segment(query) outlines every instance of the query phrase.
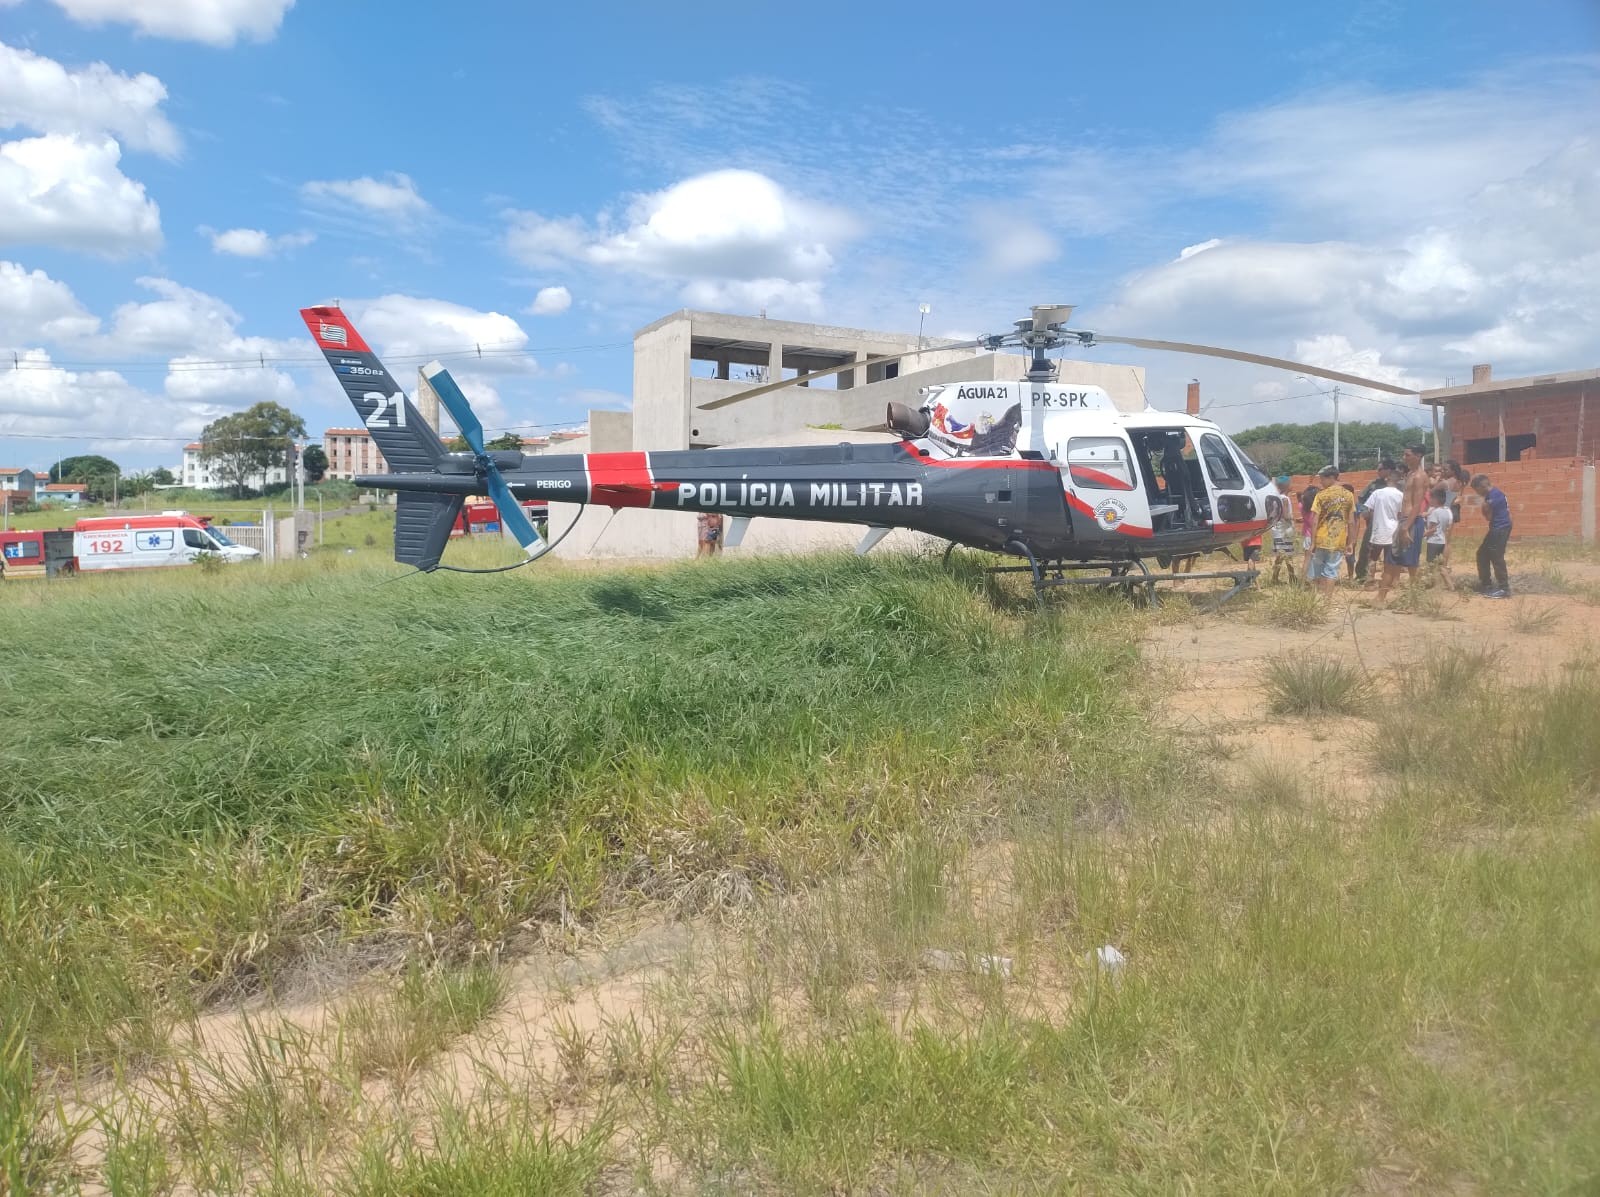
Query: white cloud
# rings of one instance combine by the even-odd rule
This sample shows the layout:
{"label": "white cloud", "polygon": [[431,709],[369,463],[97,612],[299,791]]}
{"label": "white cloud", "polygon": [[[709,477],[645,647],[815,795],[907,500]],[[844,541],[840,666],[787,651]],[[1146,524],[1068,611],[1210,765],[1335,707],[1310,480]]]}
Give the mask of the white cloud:
{"label": "white cloud", "polygon": [[61,133],[0,144],[0,244],[40,244],[117,256],[159,247],[161,240],[159,209],[142,186],[123,175],[118,168],[120,149],[113,139],[89,141]]}
{"label": "white cloud", "polygon": [[[56,365],[45,349],[33,348],[20,353],[17,369],[0,372],[0,438],[21,433],[35,436],[70,435],[79,444],[89,441],[91,447],[114,444],[121,437],[149,437],[153,430],[186,438],[196,436],[207,422],[224,413],[225,408],[201,401],[187,401],[143,391],[117,372],[106,370],[69,370]],[[162,454],[176,457],[176,442]]]}
{"label": "white cloud", "polygon": [[[142,277],[137,283],[159,297],[152,301],[123,303],[113,312],[108,333],[100,340],[101,352],[128,355],[159,355],[169,359],[164,391],[174,400],[223,408],[240,408],[261,400],[291,403],[297,392],[291,377],[270,365],[247,365],[249,360],[304,355],[304,343],[241,335],[239,313],[219,298],[164,278]],[[235,363],[226,369],[214,368],[217,362]]]}
{"label": "white cloud", "polygon": [[1484,77],[1467,86],[1396,92],[1361,86],[1331,90],[1224,117],[1204,145],[1180,159],[1179,181],[1203,193],[1266,194],[1285,211],[1303,213],[1326,229],[1395,235],[1458,213],[1480,189],[1528,170],[1576,138],[1592,131],[1600,95],[1594,58],[1534,62]]}
{"label": "white cloud", "polygon": [[264,42],[275,36],[284,16],[295,0],[135,0],[55,0],[56,5],[77,23],[93,26],[109,23],[126,23],[145,34],[224,47],[232,45],[242,37]]}
{"label": "white cloud", "polygon": [[560,315],[570,308],[572,300],[570,292],[565,286],[551,286],[540,289],[528,309],[529,314],[543,316]]}
{"label": "white cloud", "polygon": [[153,301],[123,303],[112,314],[108,350],[125,353],[176,354],[195,353],[211,359],[231,356],[224,351],[235,338],[240,316],[219,298],[164,278],[140,277],[137,284],[161,297]]}
{"label": "white cloud", "polygon": [[314,241],[315,235],[308,232],[291,233],[273,236],[261,230],[242,228],[219,231],[202,228],[201,232],[210,238],[213,252],[226,255],[250,258],[266,258],[282,250],[302,247]]}
{"label": "white cloud", "polygon": [[592,226],[576,217],[550,218],[531,212],[510,212],[507,248],[523,262],[538,267],[577,262],[602,270],[657,279],[679,285],[687,302],[751,307],[777,303],[814,311],[820,304],[821,283],[834,266],[837,251],[860,232],[857,222],[841,209],[793,195],[765,175],[749,170],[718,170],[690,177],[661,191],[634,199],[621,221],[602,216]]}
{"label": "white cloud", "polygon": [[344,300],[341,304],[363,336],[385,356],[418,358],[473,352],[471,359],[443,357],[457,379],[456,360],[478,373],[529,373],[537,369],[531,357],[518,356],[527,347],[528,335],[512,317],[493,311],[482,311],[440,299],[391,294],[371,299]]}
{"label": "white cloud", "polygon": [[411,178],[403,173],[391,172],[382,180],[364,176],[356,179],[311,181],[301,185],[301,196],[314,203],[338,206],[352,206],[399,224],[407,224],[420,219],[431,211],[431,207],[421,196]]}
{"label": "white cloud", "polygon": [[983,205],[978,208],[973,217],[974,233],[979,245],[981,271],[994,276],[1008,276],[1039,268],[1059,257],[1060,247],[1057,239],[1019,212],[993,205]]}
{"label": "white cloud", "polygon": [[45,341],[74,340],[91,336],[98,331],[100,321],[84,309],[69,287],[40,270],[29,270],[14,262],[0,260],[0,346],[11,350]]}
{"label": "white cloud", "polygon": [[75,70],[28,50],[0,43],[0,128],[24,127],[35,132],[84,135],[110,134],[134,149],[151,151],[168,158],[176,157],[182,145],[177,131],[160,110],[168,94],[162,82],[151,74],[124,75],[99,62]]}

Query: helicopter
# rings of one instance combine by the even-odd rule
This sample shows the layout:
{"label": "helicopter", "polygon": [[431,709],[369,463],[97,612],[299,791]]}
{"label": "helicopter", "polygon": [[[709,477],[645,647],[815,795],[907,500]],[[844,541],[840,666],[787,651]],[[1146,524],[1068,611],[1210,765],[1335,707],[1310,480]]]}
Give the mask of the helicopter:
{"label": "helicopter", "polygon": [[[360,487],[398,491],[394,559],[424,572],[450,568],[440,560],[466,496],[488,494],[530,562],[552,550],[520,504],[528,500],[722,514],[732,517],[723,545],[735,548],[754,517],[853,523],[865,528],[856,552],[865,554],[897,527],[924,533],[960,546],[1022,560],[993,570],[1030,574],[1036,595],[1055,585],[1111,585],[1154,600],[1156,582],[1171,580],[1146,565],[1222,550],[1263,530],[1284,501],[1267,475],[1212,421],[1162,410],[1122,413],[1102,388],[1061,382],[1052,350],[1110,343],[1241,360],[1403,395],[1415,393],[1389,383],[1301,363],[1212,346],[1106,335],[1068,328],[1070,305],[1038,305],[1011,330],[941,347],[946,349],[1024,347],[1030,358],[1022,380],[941,383],[922,388],[920,406],[888,403],[884,422],[898,442],[528,456],[485,448],[482,425],[448,370],[435,360],[421,369],[471,450],[450,453],[339,307],[302,308],[302,317],[392,472],[355,478]],[[909,349],[754,387],[700,405],[709,410],[855,368],[889,363],[916,352]],[[1220,603],[1255,579],[1253,568],[1177,575],[1182,579],[1229,578],[1235,583]]]}

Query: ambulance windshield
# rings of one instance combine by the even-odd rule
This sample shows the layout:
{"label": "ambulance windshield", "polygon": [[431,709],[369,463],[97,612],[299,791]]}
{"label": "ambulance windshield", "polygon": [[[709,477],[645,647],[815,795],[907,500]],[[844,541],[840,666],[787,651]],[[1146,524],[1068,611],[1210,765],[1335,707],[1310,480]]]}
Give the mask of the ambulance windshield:
{"label": "ambulance windshield", "polygon": [[226,547],[235,547],[235,543],[224,533],[217,527],[207,525],[206,530],[210,537],[220,545]]}

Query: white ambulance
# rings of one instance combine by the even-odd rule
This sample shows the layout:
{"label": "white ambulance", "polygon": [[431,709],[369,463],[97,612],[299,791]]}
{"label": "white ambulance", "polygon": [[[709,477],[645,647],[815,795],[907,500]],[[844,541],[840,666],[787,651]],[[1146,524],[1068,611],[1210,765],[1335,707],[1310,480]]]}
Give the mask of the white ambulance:
{"label": "white ambulance", "polygon": [[259,558],[259,550],[235,544],[220,530],[182,512],[169,512],[157,515],[98,517],[77,520],[73,542],[77,569],[84,572],[187,565],[207,554],[229,563]]}

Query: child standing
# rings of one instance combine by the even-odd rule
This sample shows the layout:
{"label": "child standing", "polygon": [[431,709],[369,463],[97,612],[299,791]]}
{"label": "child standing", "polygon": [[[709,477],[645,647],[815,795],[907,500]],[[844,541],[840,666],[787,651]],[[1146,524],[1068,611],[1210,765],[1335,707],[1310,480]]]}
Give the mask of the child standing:
{"label": "child standing", "polygon": [[1449,566],[1449,545],[1454,519],[1449,503],[1449,493],[1443,485],[1437,485],[1430,493],[1431,506],[1426,515],[1425,532],[1426,558],[1428,564],[1436,570],[1437,575],[1447,590],[1453,591],[1455,587]]}

